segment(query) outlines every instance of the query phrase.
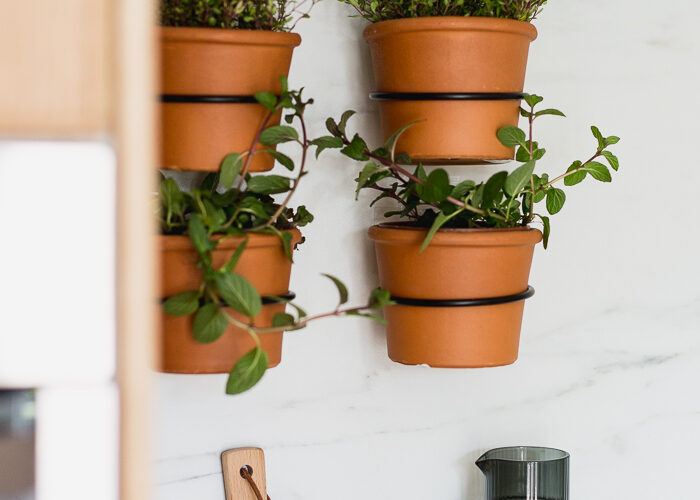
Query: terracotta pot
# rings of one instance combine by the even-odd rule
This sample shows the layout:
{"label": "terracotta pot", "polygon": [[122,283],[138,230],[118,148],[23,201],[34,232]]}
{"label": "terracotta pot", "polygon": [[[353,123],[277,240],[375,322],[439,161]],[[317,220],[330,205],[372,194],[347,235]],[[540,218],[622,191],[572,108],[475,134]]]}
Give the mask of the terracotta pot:
{"label": "terracotta pot", "polygon": [[[261,295],[277,295],[286,294],[288,290],[292,264],[286,256],[280,241],[276,235],[266,234],[250,234],[247,246],[241,257],[235,270],[251,282]],[[161,298],[167,298],[186,291],[197,290],[201,282],[201,272],[197,265],[197,254],[188,236],[166,236],[160,235],[159,240],[161,255]],[[212,256],[214,268],[219,268],[227,262],[243,239],[242,237],[230,237],[219,242]],[[300,241],[301,233],[297,230],[293,230],[293,245]]]}
{"label": "terracotta pot", "polygon": [[[392,20],[373,24],[366,28],[364,36],[370,47],[377,88],[379,92],[402,93],[521,93],[523,89],[530,41],[536,39],[537,31],[531,23],[503,19],[459,17],[430,17]],[[417,120],[427,120],[415,126],[399,140],[396,150],[409,153],[413,158],[426,162],[452,162],[471,163],[486,160],[505,160],[514,158],[514,150],[501,145],[496,136],[497,128],[518,123],[519,100],[493,101],[446,101],[416,100],[410,101],[382,101],[380,108],[383,134],[388,138],[397,128]]]}
{"label": "terracotta pot", "polygon": [[[253,30],[228,30],[208,28],[180,28],[160,27],[162,93],[166,95],[223,96],[251,96],[260,91],[281,92],[279,77],[288,75],[293,49],[302,42],[298,34]],[[162,103],[161,108],[162,118],[160,167],[174,170],[217,171],[224,157],[231,152],[243,152],[249,150],[257,132],[267,113],[264,107],[256,103],[249,104],[231,103],[220,104],[208,103]],[[270,171],[275,161],[269,154],[257,154],[251,164],[250,171]],[[278,115],[268,125],[279,124]]]}
{"label": "terracotta pot", "polygon": [[[255,346],[248,332],[230,326],[221,338],[211,344],[202,344],[194,340],[192,328],[193,317],[173,317],[162,312],[161,351],[160,370],[175,373],[228,373],[238,359]],[[279,238],[274,235],[250,234],[247,246],[234,270],[249,280],[261,295],[283,295],[288,292],[292,264],[286,256]],[[197,255],[188,236],[161,236],[159,240],[161,255],[161,298],[167,298],[182,292],[197,289],[201,282],[201,272],[197,266]],[[270,368],[279,364],[281,357],[282,332],[260,335],[263,348],[270,358]],[[233,254],[243,238],[233,237],[221,240],[213,254],[213,264],[217,268],[225,264]],[[255,320],[256,326],[271,326],[274,314],[285,311],[285,304],[266,304]],[[301,240],[301,232],[293,229],[293,245]],[[243,319],[239,314],[229,309],[233,316]]]}
{"label": "terracotta pot", "polygon": [[[219,339],[210,344],[203,344],[194,339],[192,329],[193,316],[173,317],[162,312],[161,364],[159,370],[169,373],[228,373],[240,358],[256,346],[253,339],[246,331],[231,325]],[[269,358],[269,368],[277,366],[281,361],[283,332],[260,334],[261,346]],[[271,326],[274,315],[285,311],[285,304],[264,305],[261,312],[255,319],[256,326]],[[247,321],[243,316],[229,308],[228,313],[240,320]]]}
{"label": "terracotta pot", "polygon": [[[526,292],[534,247],[542,238],[541,232],[533,228],[501,229],[447,229],[439,231],[424,252],[418,253],[427,230],[404,225],[385,224],[370,228],[369,235],[375,241],[381,286],[391,292],[392,296],[408,299],[449,300],[481,299],[511,296]],[[497,366],[513,363],[517,358],[524,301],[464,307],[446,307],[399,305],[386,308],[388,353],[391,359],[404,364],[426,364],[430,366],[459,368]]]}

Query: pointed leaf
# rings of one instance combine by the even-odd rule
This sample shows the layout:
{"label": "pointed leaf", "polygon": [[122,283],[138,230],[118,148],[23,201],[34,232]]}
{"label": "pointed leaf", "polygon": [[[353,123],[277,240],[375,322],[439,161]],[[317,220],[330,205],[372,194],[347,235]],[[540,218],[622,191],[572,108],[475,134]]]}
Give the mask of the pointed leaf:
{"label": "pointed leaf", "polygon": [[259,175],[250,177],[247,183],[248,190],[254,193],[267,195],[281,193],[289,191],[291,181],[288,177],[284,177],[279,175]]}
{"label": "pointed leaf", "polygon": [[221,271],[226,272],[232,272],[235,268],[242,255],[246,248],[249,240],[248,235],[236,248],[230,259],[228,261],[221,269]]}
{"label": "pointed leaf", "polygon": [[563,190],[557,188],[553,188],[549,190],[548,189],[547,194],[546,205],[548,212],[552,215],[556,214],[562,209],[566,199],[566,196]]}
{"label": "pointed leaf", "polygon": [[[564,178],[564,184],[567,186],[572,186],[577,184],[581,182],[586,178],[587,174],[586,169],[581,169],[581,170]],[[567,173],[574,171],[580,168],[583,162],[576,160],[578,161],[573,162],[571,166],[567,169]]]}
{"label": "pointed leaf", "polygon": [[535,113],[535,117],[537,117],[545,115],[552,115],[564,117],[566,116],[564,113],[556,109],[544,109],[546,110],[542,110]]}
{"label": "pointed leaf", "polygon": [[339,295],[339,306],[347,303],[348,299],[348,291],[344,283],[337,278],[329,274],[322,274],[326,277],[332,281],[335,285],[338,291]]}
{"label": "pointed leaf", "polygon": [[229,153],[224,159],[221,166],[221,175],[220,179],[222,184],[226,189],[230,189],[239,173],[242,166],[242,155],[235,153]]}
{"label": "pointed leaf", "polygon": [[599,181],[604,182],[612,182],[612,177],[608,167],[601,163],[593,161],[585,165],[585,169],[589,172],[592,177]]}
{"label": "pointed leaf", "polygon": [[520,192],[529,182],[535,167],[535,161],[528,161],[516,169],[507,176],[504,186],[505,191],[509,196],[513,197],[517,196]]}
{"label": "pointed leaf", "polygon": [[237,361],[229,374],[226,389],[226,393],[230,395],[240,394],[250,389],[260,381],[264,374],[268,366],[268,356],[259,346],[250,351]]}
{"label": "pointed leaf", "polygon": [[416,191],[420,198],[429,203],[438,203],[444,201],[450,194],[452,190],[447,172],[443,169],[436,169],[428,175],[427,180],[422,184],[416,184]]}
{"label": "pointed leaf", "polygon": [[225,331],[228,325],[228,322],[218,306],[218,305],[210,303],[200,308],[194,320],[193,326],[194,338],[201,343],[210,343],[216,341]]}
{"label": "pointed leaf", "polygon": [[248,317],[252,318],[261,312],[262,302],[260,296],[254,286],[245,278],[239,274],[231,272],[220,272],[216,274],[215,279],[217,290],[225,302],[235,310]]}
{"label": "pointed leaf", "polygon": [[278,100],[276,95],[270,92],[257,92],[254,97],[257,101],[270,111],[274,111],[277,104]]}
{"label": "pointed leaf", "polygon": [[528,147],[526,143],[526,136],[525,132],[517,127],[511,126],[500,128],[497,133],[498,138],[503,145],[508,147],[512,147],[520,145],[526,148]]}
{"label": "pointed leaf", "polygon": [[267,128],[262,133],[260,139],[260,143],[267,145],[275,145],[299,139],[296,129],[290,126],[280,125]]}
{"label": "pointed leaf", "polygon": [[193,314],[199,307],[199,303],[200,293],[197,291],[187,291],[174,296],[167,299],[163,305],[164,311],[167,314],[173,316],[187,316]]}
{"label": "pointed leaf", "polygon": [[606,150],[602,152],[602,155],[606,158],[613,170],[617,171],[619,168],[619,160],[616,155],[615,155],[611,152]]}

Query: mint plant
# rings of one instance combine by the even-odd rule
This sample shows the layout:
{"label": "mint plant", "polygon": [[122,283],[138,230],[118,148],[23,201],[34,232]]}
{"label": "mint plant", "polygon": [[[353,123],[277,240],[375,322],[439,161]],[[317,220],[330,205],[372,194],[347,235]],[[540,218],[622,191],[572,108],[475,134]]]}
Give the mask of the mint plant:
{"label": "mint plant", "polygon": [[[538,161],[545,156],[546,151],[533,137],[534,122],[544,115],[565,116],[559,109],[545,109],[536,111],[536,107],[544,98],[530,94],[524,98],[528,107],[520,109],[520,114],[528,120],[528,133],[517,127],[510,126],[500,129],[497,134],[502,144],[509,147],[517,147],[516,160],[521,163],[513,172],[499,171],[482,183],[466,180],[455,185],[451,184],[447,173],[443,168],[434,169],[428,174],[420,163],[411,171],[405,166],[412,162],[407,154],[395,154],[396,144],[401,134],[414,124],[407,125],[392,135],[383,146],[372,150],[358,133],[351,137],[346,132],[347,123],[355,111],[346,111],[338,122],[329,117],[326,124],[331,135],[313,141],[318,153],[329,148],[340,149],[342,154],[364,164],[357,178],[357,194],[364,188],[379,193],[371,205],[382,199],[389,198],[395,201],[399,208],[384,214],[387,218],[397,216],[407,220],[414,225],[428,229],[421,251],[426,248],[437,231],[443,227],[468,228],[512,228],[526,226],[537,219],[543,224],[543,241],[546,249],[550,234],[550,216],[561,212],[566,200],[566,193],[556,185],[572,186],[580,183],[589,177],[602,182],[612,182],[610,167],[617,172],[620,160],[607,148],[620,140],[615,136],[604,137],[597,127],[590,127],[597,144],[589,159],[573,161],[567,169],[555,177],[545,173],[539,175],[534,173]],[[548,216],[536,207],[542,202],[545,206]]]}
{"label": "mint plant", "polygon": [[[267,92],[257,94],[255,99],[269,111],[248,152],[229,154],[223,161],[219,172],[207,175],[198,187],[188,192],[181,190],[172,178],[162,178],[159,191],[160,205],[159,216],[162,235],[188,235],[198,256],[198,265],[202,272],[202,282],[198,289],[184,292],[167,299],[163,306],[166,313],[175,316],[193,316],[193,335],[198,342],[211,343],[220,338],[230,324],[247,331],[255,341],[256,347],[242,357],[230,371],[226,389],[227,394],[238,394],[251,388],[261,379],[268,365],[267,354],[261,349],[259,334],[303,329],[312,321],[327,317],[355,315],[382,321],[374,312],[391,303],[389,292],[379,289],[374,290],[365,305],[348,308],[349,293],[345,285],[333,275],[323,275],[332,281],[339,294],[338,305],[331,311],[309,316],[301,307],[281,297],[267,297],[273,301],[289,303],[295,314],[279,313],[274,316],[272,325],[261,327],[254,322],[262,307],[262,297],[250,282],[234,270],[244,251],[250,234],[272,234],[279,237],[288,258],[292,259],[292,237],[288,230],[304,226],[313,220],[313,216],[303,205],[294,209],[287,207],[306,171],[307,153],[315,141],[308,137],[304,111],[314,100],[304,100],[301,91],[288,91],[286,79],[282,78],[282,91],[279,97]],[[252,158],[261,152],[273,155],[280,164],[296,174],[292,176],[272,175],[253,175],[247,172]],[[230,237],[244,237],[243,241],[236,249],[229,261],[218,269],[214,267],[212,253],[221,242]],[[298,169],[290,157],[269,147],[288,142],[297,144],[301,149],[301,159]],[[273,117],[284,112],[287,125],[268,126]],[[228,307],[245,316],[246,321],[239,321],[228,312]],[[277,203],[272,195],[284,195],[283,202]],[[301,132],[291,126],[296,121]],[[268,147],[259,150],[258,143]]]}
{"label": "mint plant", "polygon": [[309,17],[310,10],[319,0],[161,0],[160,9],[161,25],[175,27],[201,27],[231,29],[248,29],[278,31],[292,31],[300,20]]}
{"label": "mint plant", "polygon": [[441,16],[488,17],[501,18],[530,22],[535,19],[546,3],[546,0],[381,0],[338,0],[354,7],[360,16],[373,23],[393,19]]}

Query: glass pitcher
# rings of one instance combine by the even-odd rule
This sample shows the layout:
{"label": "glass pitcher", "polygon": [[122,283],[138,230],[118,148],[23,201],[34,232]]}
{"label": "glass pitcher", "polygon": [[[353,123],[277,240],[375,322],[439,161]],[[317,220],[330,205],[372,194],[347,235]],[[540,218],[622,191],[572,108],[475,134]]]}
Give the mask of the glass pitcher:
{"label": "glass pitcher", "polygon": [[538,447],[508,447],[494,449],[485,453],[476,461],[476,465],[481,469],[486,478],[485,500],[569,500],[569,453],[557,449]]}

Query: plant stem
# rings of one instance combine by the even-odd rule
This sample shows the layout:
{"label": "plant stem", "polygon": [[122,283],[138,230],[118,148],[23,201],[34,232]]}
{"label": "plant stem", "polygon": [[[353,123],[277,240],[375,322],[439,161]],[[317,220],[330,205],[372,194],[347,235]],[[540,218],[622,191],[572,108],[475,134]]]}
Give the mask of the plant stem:
{"label": "plant stem", "polygon": [[240,192],[242,184],[248,171],[250,164],[256,152],[257,146],[260,140],[262,134],[272,117],[280,110],[276,109],[275,111],[269,111],[262,125],[258,130],[253,140],[244,164],[239,174],[239,180],[237,188]]}
{"label": "plant stem", "polygon": [[545,190],[547,189],[557,182],[569,176],[579,172],[584,169],[586,165],[590,163],[601,155],[600,151],[597,151],[592,157],[577,168],[569,172],[567,172],[557,177],[551,181],[541,187],[540,190]]}

